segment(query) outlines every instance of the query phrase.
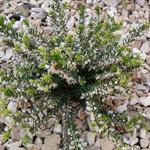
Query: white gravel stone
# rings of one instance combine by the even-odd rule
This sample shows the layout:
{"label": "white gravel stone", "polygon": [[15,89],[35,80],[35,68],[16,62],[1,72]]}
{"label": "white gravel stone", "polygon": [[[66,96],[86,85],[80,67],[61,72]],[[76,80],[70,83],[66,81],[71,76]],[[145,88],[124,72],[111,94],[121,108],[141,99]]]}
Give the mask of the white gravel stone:
{"label": "white gravel stone", "polygon": [[51,131],[48,129],[44,129],[46,130],[42,130],[37,132],[37,136],[42,137],[46,137],[51,135]]}
{"label": "white gravel stone", "polygon": [[6,61],[13,57],[13,53],[12,49],[10,49],[6,51],[5,55],[2,59],[2,60],[6,60]]}
{"label": "white gravel stone", "polygon": [[75,23],[75,19],[72,15],[72,18],[71,16],[67,22],[67,25],[66,26],[69,31],[72,27],[73,29],[73,27]]}
{"label": "white gravel stone", "polygon": [[8,109],[9,110],[14,113],[18,110],[17,109],[18,104],[16,102],[10,101],[7,107]]}
{"label": "white gravel stone", "polygon": [[44,8],[48,8],[50,4],[50,0],[45,0],[41,6],[41,8],[46,9]]}
{"label": "white gravel stone", "polygon": [[147,139],[148,138],[147,131],[145,129],[141,129],[139,134],[139,138],[140,137],[144,139]]}
{"label": "white gravel stone", "polygon": [[142,114],[144,117],[150,119],[150,108],[146,108]]}
{"label": "white gravel stone", "polygon": [[107,5],[111,6],[112,7],[116,7],[118,3],[117,0],[106,0],[103,2]]}
{"label": "white gravel stone", "polygon": [[88,145],[93,145],[95,143],[96,133],[94,132],[88,132],[87,135],[87,142],[90,144]]}
{"label": "white gravel stone", "polygon": [[3,58],[5,54],[4,51],[3,52],[1,48],[0,51],[0,58]]}
{"label": "white gravel stone", "polygon": [[27,144],[26,148],[27,146],[27,150],[41,150],[41,147],[37,146],[39,145],[31,144]]}
{"label": "white gravel stone", "polygon": [[34,142],[34,144],[38,145],[42,145],[43,142],[42,142],[41,138],[37,137]]}
{"label": "white gravel stone", "polygon": [[140,49],[141,51],[146,53],[150,52],[150,43],[148,42],[144,42],[141,47]]}
{"label": "white gravel stone", "polygon": [[108,11],[107,12],[110,16],[114,17],[117,13],[117,11],[115,7],[110,7]]}
{"label": "white gravel stone", "polygon": [[150,106],[150,95],[146,97],[141,97],[139,100],[139,104],[141,104],[146,107],[149,106]]}
{"label": "white gravel stone", "polygon": [[55,124],[54,130],[54,134],[55,133],[61,134],[62,132],[62,128],[61,124]]}
{"label": "white gravel stone", "polygon": [[144,7],[145,1],[146,0],[136,0],[136,3],[143,7]]}
{"label": "white gravel stone", "polygon": [[145,61],[146,60],[146,56],[147,56],[144,52],[140,54],[141,59]]}
{"label": "white gravel stone", "polygon": [[[149,29],[145,31],[145,36],[148,38],[150,38],[150,29]],[[150,13],[149,15],[148,18],[150,15]]]}
{"label": "white gravel stone", "polygon": [[4,145],[9,149],[7,150],[18,150],[21,145],[21,141],[16,141],[16,142]]}
{"label": "white gravel stone", "polygon": [[114,143],[112,141],[105,137],[106,138],[101,139],[101,149],[104,150],[113,150],[115,147]]}
{"label": "white gravel stone", "polygon": [[46,18],[47,14],[44,9],[40,8],[32,8],[31,10],[32,14],[31,12],[31,17],[33,17],[33,18],[42,20]]}
{"label": "white gravel stone", "polygon": [[98,147],[102,146],[101,145],[101,141],[98,137],[95,143],[95,146]]}
{"label": "white gravel stone", "polygon": [[53,150],[58,150],[59,148],[58,149],[61,140],[60,136],[56,134],[54,134],[45,138],[44,143],[42,146],[42,150],[50,150],[51,147]]}
{"label": "white gravel stone", "polygon": [[138,103],[138,101],[139,97],[135,94],[137,93],[133,93],[131,97],[130,104],[130,105],[134,105]]}
{"label": "white gravel stone", "polygon": [[142,85],[143,84],[149,85],[150,81],[150,74],[148,73],[140,72],[140,77]]}
{"label": "white gravel stone", "polygon": [[93,0],[86,0],[86,4],[91,5],[93,2]]}
{"label": "white gravel stone", "polygon": [[133,146],[138,143],[138,138],[134,136],[130,138],[129,144],[132,146]]}
{"label": "white gravel stone", "polygon": [[148,92],[149,89],[143,85],[141,84],[137,84],[136,86],[136,90]]}
{"label": "white gravel stone", "polygon": [[21,3],[21,5],[20,3],[16,9],[20,12],[19,13],[25,17],[28,17],[30,13],[30,11],[28,7],[25,3]]}
{"label": "white gravel stone", "polygon": [[15,140],[19,140],[20,136],[20,129],[18,128],[13,128],[11,134],[11,138]]}
{"label": "white gravel stone", "polygon": [[133,47],[135,48],[132,48],[132,53],[135,54],[141,54],[141,51],[137,48]]}
{"label": "white gravel stone", "polygon": [[146,56],[146,62],[149,66],[150,64],[150,55],[148,56]]}
{"label": "white gravel stone", "polygon": [[118,107],[117,107],[116,111],[117,109],[117,112],[122,113],[127,110],[127,106],[129,102],[127,101],[126,103]]}
{"label": "white gravel stone", "polygon": [[[4,150],[4,146],[2,145],[0,145],[0,150]],[[0,5],[1,5],[1,4],[0,3]]]}
{"label": "white gravel stone", "polygon": [[141,147],[143,148],[147,148],[149,144],[149,140],[147,139],[141,139],[140,142]]}

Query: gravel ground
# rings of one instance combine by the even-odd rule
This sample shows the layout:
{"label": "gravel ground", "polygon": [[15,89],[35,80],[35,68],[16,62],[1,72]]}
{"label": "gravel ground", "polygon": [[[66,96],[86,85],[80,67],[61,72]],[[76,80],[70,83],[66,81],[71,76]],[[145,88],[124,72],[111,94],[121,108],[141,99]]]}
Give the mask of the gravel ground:
{"label": "gravel ground", "polygon": [[[135,72],[134,79],[130,84],[132,85],[132,94],[128,96],[127,92],[124,96],[118,96],[113,98],[114,104],[118,112],[122,112],[126,111],[126,113],[132,116],[138,113],[142,114],[146,119],[146,124],[150,127],[150,30],[144,32],[142,36],[135,41],[131,46],[132,53],[139,53],[144,61],[143,65],[139,71]],[[95,15],[93,10],[96,5],[98,5],[103,9],[102,14],[103,16],[107,13],[112,16],[118,21],[124,21],[123,28],[118,34],[126,36],[126,35],[131,28],[135,27],[142,23],[150,21],[150,0],[86,0],[82,0],[87,6],[86,10],[87,16],[87,22]],[[45,34],[50,35],[53,29],[50,26],[50,19],[47,14],[49,10],[50,0],[29,0],[25,2],[24,0],[0,0],[0,12],[8,17],[8,18],[15,14],[19,14],[19,19],[14,23],[14,28],[18,29],[21,28],[21,22],[24,18],[28,18],[33,25],[40,31],[43,31]],[[26,134],[24,130],[14,127],[12,132],[11,137],[5,144],[3,141],[1,133],[0,136],[0,150],[4,150],[4,148],[10,150],[58,150],[60,142],[61,142],[62,126],[55,118],[51,118],[50,123],[47,128],[33,136],[31,135],[32,139],[30,143],[26,147],[22,147],[21,138]],[[106,137],[102,137],[97,133],[97,129],[91,126],[91,119],[92,114],[86,110],[79,107],[77,116],[76,121],[77,127],[80,133],[84,140],[84,150],[112,150],[118,146]],[[137,126],[134,131],[132,135],[126,133],[124,140],[131,148],[124,148],[124,150],[128,149],[131,150],[150,150],[150,132],[148,132],[143,129],[141,129]],[[71,0],[62,0],[69,3],[70,3],[71,9],[65,12],[68,17],[67,27],[72,34],[76,25],[78,16],[76,15],[75,10],[78,6],[79,1]],[[0,61],[9,61],[13,60],[13,53],[12,49],[6,47],[0,44]],[[1,130],[7,130],[8,126],[11,126],[11,122],[8,118],[4,118],[0,117],[0,126],[4,128]],[[15,102],[10,102],[7,108],[13,112],[17,112],[17,107],[19,104]]]}

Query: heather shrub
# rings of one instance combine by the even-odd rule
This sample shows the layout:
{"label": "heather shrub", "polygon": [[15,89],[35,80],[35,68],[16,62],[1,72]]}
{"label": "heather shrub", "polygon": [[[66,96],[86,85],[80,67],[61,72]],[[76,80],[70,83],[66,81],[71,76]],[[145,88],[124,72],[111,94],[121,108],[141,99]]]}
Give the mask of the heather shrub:
{"label": "heather shrub", "polygon": [[[24,28],[18,31],[16,31],[13,27],[14,20],[8,20],[3,16],[0,17],[0,31],[4,39],[4,44],[7,44],[13,48],[14,56],[13,61],[1,63],[0,74],[0,84],[1,98],[0,102],[2,115],[6,115],[13,119],[13,124],[28,128],[30,132],[35,132],[45,127],[50,118],[56,117],[62,123],[63,127],[62,141],[64,149],[69,149],[71,140],[72,149],[80,149],[80,141],[78,140],[79,136],[75,129],[74,119],[75,117],[72,107],[72,103],[78,102],[81,106],[86,107],[93,113],[95,119],[93,123],[97,125],[101,128],[101,132],[106,132],[117,139],[120,139],[122,134],[132,128],[135,123],[138,123],[139,117],[135,118],[132,120],[128,120],[126,116],[119,113],[108,104],[108,97],[125,92],[128,87],[128,81],[131,79],[133,71],[139,67],[141,63],[141,58],[137,55],[133,55],[128,45],[144,30],[149,26],[145,24],[131,30],[128,36],[124,39],[116,32],[122,28],[122,24],[115,21],[113,17],[109,16],[102,18],[100,14],[100,8],[97,6],[95,10],[97,17],[92,19],[87,23],[85,23],[85,6],[81,3],[78,10],[79,18],[78,24],[73,33],[68,30],[66,24],[67,20],[65,19],[64,12],[69,6],[66,4],[62,4],[60,1],[54,0],[49,14],[51,17],[53,30],[52,34],[48,37],[34,29],[25,18],[23,22]],[[10,101],[14,101],[18,102],[18,111],[14,113],[5,108]],[[21,103],[25,104],[25,107],[19,107]]]}

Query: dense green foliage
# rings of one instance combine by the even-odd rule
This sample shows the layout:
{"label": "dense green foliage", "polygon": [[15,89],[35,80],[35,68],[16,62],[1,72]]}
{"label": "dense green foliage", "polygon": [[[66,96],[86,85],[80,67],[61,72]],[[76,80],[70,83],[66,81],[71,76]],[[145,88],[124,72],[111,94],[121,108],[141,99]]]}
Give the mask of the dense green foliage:
{"label": "dense green foliage", "polygon": [[[85,24],[85,6],[81,4],[78,11],[79,17],[79,23],[75,29],[74,33],[69,32],[66,26],[66,21],[64,18],[64,10],[68,8],[67,4],[62,4],[58,1],[54,0],[51,10],[49,14],[52,19],[53,33],[48,37],[37,31],[30,26],[27,20],[22,21],[25,26],[26,24],[26,30],[16,31],[13,27],[14,21],[7,21],[4,16],[0,16],[0,31],[7,42],[12,44],[15,56],[14,60],[3,65],[1,65],[0,72],[0,89],[2,96],[1,102],[4,108],[3,111],[5,115],[8,115],[14,119],[14,124],[19,124],[32,130],[30,131],[35,131],[40,128],[43,128],[49,118],[54,116],[61,120],[61,110],[66,109],[71,107],[71,103],[75,101],[84,106],[88,105],[92,110],[96,118],[96,124],[100,124],[104,131],[111,129],[108,133],[112,134],[113,133],[123,133],[116,130],[120,127],[125,127],[127,124],[127,118],[113,110],[105,101],[107,97],[122,92],[128,84],[128,81],[134,69],[138,68],[141,62],[139,57],[132,54],[128,46],[143,30],[147,28],[147,25],[143,25],[138,28],[132,30],[128,37],[121,40],[120,36],[115,33],[122,27],[122,23],[115,22],[114,18],[107,16],[104,20],[100,15],[100,8],[96,6],[95,11],[97,15],[97,19],[91,19],[89,23]],[[19,103],[25,102],[27,110],[18,106],[18,112],[14,113],[4,110],[11,99],[17,100]],[[68,124],[69,129],[73,134],[75,128],[70,120],[73,116],[66,113],[67,115],[65,124]],[[79,149],[76,143],[74,149]],[[69,133],[66,131],[64,137]]]}

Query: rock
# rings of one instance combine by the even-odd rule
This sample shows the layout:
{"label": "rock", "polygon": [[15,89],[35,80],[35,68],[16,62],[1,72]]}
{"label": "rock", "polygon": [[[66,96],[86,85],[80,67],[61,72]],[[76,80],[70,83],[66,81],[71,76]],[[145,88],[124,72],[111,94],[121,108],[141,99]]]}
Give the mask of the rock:
{"label": "rock", "polygon": [[147,139],[141,139],[140,142],[141,147],[143,148],[147,148],[149,144],[149,140]]}
{"label": "rock", "polygon": [[41,150],[41,147],[38,146],[34,144],[29,144],[28,146],[27,144],[27,149],[30,150]]}
{"label": "rock", "polygon": [[115,147],[114,143],[112,141],[105,137],[106,138],[101,139],[101,149],[104,150],[113,150]]}
{"label": "rock", "polygon": [[39,7],[39,3],[38,5],[39,0],[37,3],[37,0],[30,0],[30,3],[35,7]]}
{"label": "rock", "polygon": [[150,73],[150,66],[145,63],[143,65],[144,69],[148,70]]}
{"label": "rock", "polygon": [[54,130],[54,134],[55,133],[61,134],[62,132],[62,128],[61,124],[55,124]]}
{"label": "rock", "polygon": [[138,138],[134,136],[133,135],[130,139],[129,143],[132,147],[133,146],[138,143]]}
{"label": "rock", "polygon": [[59,149],[59,145],[61,140],[60,136],[56,134],[54,134],[45,138],[44,143],[42,146],[42,150],[50,150],[48,149],[53,148],[53,150],[58,150]]}
{"label": "rock", "polygon": [[14,122],[12,118],[10,116],[6,116],[8,117],[5,117],[3,121],[8,127],[12,128],[14,123],[12,122]]}
{"label": "rock", "polygon": [[6,143],[6,148],[9,150],[18,150],[21,145],[21,141],[18,141],[13,143],[7,144]]}
{"label": "rock", "polygon": [[68,30],[72,29],[74,27],[75,21],[75,19],[72,15],[67,22],[66,26]]}
{"label": "rock", "polygon": [[56,118],[49,118],[45,126],[46,126],[46,128],[52,129],[52,131],[56,122]]}
{"label": "rock", "polygon": [[40,5],[42,5],[44,2],[44,0],[38,0],[37,4],[38,3]]}
{"label": "rock", "polygon": [[136,0],[136,3],[143,7],[144,7],[145,1],[146,0]]}
{"label": "rock", "polygon": [[150,74],[149,73],[145,73],[141,71],[139,74],[141,79],[141,83],[144,84],[149,85],[150,79]]}
{"label": "rock", "polygon": [[148,38],[150,38],[150,29],[149,29],[145,31],[145,36]]}
{"label": "rock", "polygon": [[13,57],[13,53],[12,49],[10,49],[6,51],[5,55],[2,59],[2,60],[6,60],[6,61],[12,58]]}
{"label": "rock", "polygon": [[0,0],[0,8],[3,6],[5,1],[4,0]]}
{"label": "rock", "polygon": [[134,146],[134,150],[141,150],[140,146],[136,145]]}
{"label": "rock", "polygon": [[0,145],[0,150],[4,150],[4,146],[2,145]]}
{"label": "rock", "polygon": [[111,6],[112,7],[116,7],[118,3],[117,0],[106,0],[103,2],[107,5]]}
{"label": "rock", "polygon": [[123,139],[124,143],[129,144],[127,145],[133,146],[138,143],[137,132],[136,127],[134,131],[132,134],[127,133],[129,134],[125,134]]}
{"label": "rock", "polygon": [[139,138],[140,137],[144,139],[147,139],[148,138],[147,131],[145,129],[141,129],[139,134]]}
{"label": "rock", "polygon": [[95,143],[96,133],[94,132],[88,132],[87,135],[87,142],[90,144],[88,145],[93,145]]}
{"label": "rock", "polygon": [[149,66],[150,64],[150,55],[148,56],[146,56],[146,62]]}
{"label": "rock", "polygon": [[86,4],[91,5],[93,4],[93,0],[86,0]]}
{"label": "rock", "polygon": [[51,135],[51,131],[48,129],[44,129],[46,130],[42,130],[37,133],[37,136],[42,137],[46,137]]}
{"label": "rock", "polygon": [[5,54],[4,51],[3,52],[1,48],[0,51],[0,58],[3,58]]}
{"label": "rock", "polygon": [[85,147],[85,150],[100,150],[99,147],[97,147],[93,145],[94,146],[89,146]]}
{"label": "rock", "polygon": [[18,5],[17,9],[22,16],[27,17],[30,15],[30,10],[33,6],[29,3],[23,3],[19,5]]}
{"label": "rock", "polygon": [[135,54],[141,54],[141,51],[137,48],[133,47],[135,48],[132,48],[132,53]]}
{"label": "rock", "polygon": [[130,104],[130,105],[134,105],[138,103],[138,101],[139,97],[135,94],[137,93],[133,93],[131,97]]}
{"label": "rock", "polygon": [[21,147],[22,148],[17,149],[20,150],[27,150],[25,149]]}
{"label": "rock", "polygon": [[145,118],[150,119],[150,108],[146,108],[142,114]]}
{"label": "rock", "polygon": [[127,110],[128,100],[126,103],[118,107],[117,107],[116,111],[117,109],[117,112],[122,113]]}
{"label": "rock", "polygon": [[48,26],[44,28],[44,33],[48,35],[52,34],[53,30],[52,27]]}
{"label": "rock", "polygon": [[13,128],[11,134],[11,138],[15,140],[19,140],[20,138],[20,129],[16,127],[17,128]]}
{"label": "rock", "polygon": [[131,3],[132,4],[128,4],[126,8],[128,10],[126,11],[133,12],[135,8],[135,5]]}
{"label": "rock", "polygon": [[19,133],[19,137],[22,138],[27,134],[27,133],[26,129],[22,128],[21,128]]}
{"label": "rock", "polygon": [[50,4],[50,0],[45,0],[43,4],[42,3],[41,8],[44,8],[42,9],[48,8]]}
{"label": "rock", "polygon": [[97,138],[95,144],[94,144],[96,147],[100,147],[101,146],[101,142],[100,138]]}
{"label": "rock", "polygon": [[115,16],[117,12],[116,8],[112,7],[111,6],[107,12],[108,14],[109,15],[113,17],[115,17]]}
{"label": "rock", "polygon": [[31,10],[32,14],[31,12],[31,17],[35,19],[39,19],[43,21],[45,18],[46,20],[47,14],[44,9],[40,8],[32,8]]}
{"label": "rock", "polygon": [[144,42],[141,47],[140,49],[142,52],[149,53],[150,51],[150,46],[149,42]]}
{"label": "rock", "polygon": [[136,86],[136,90],[144,91],[147,92],[145,91],[149,92],[148,91],[147,87],[146,87],[141,84],[137,84]]}
{"label": "rock", "polygon": [[37,137],[34,142],[34,144],[38,145],[42,145],[43,142],[42,142],[41,138]]}
{"label": "rock", "polygon": [[8,109],[9,110],[14,113],[17,111],[17,106],[18,104],[16,102],[10,101],[7,107]]}
{"label": "rock", "polygon": [[133,44],[132,48],[135,48],[139,50],[141,54],[140,48],[142,43],[142,41],[141,40],[137,40],[133,42]]}
{"label": "rock", "polygon": [[146,97],[141,97],[139,100],[139,104],[140,104],[146,107],[149,106],[150,106],[150,95]]}
{"label": "rock", "polygon": [[146,60],[146,56],[147,56],[144,52],[140,54],[141,59],[145,61]]}

